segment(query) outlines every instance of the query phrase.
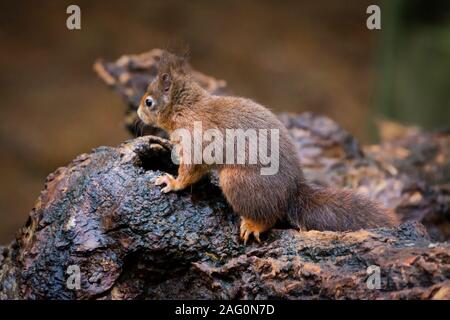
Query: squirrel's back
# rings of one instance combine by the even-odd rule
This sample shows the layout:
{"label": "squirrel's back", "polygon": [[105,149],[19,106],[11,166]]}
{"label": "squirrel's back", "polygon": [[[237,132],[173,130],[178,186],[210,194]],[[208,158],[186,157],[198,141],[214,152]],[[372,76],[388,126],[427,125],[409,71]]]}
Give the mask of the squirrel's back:
{"label": "squirrel's back", "polygon": [[254,166],[227,165],[220,168],[219,173],[221,186],[227,199],[235,211],[247,218],[268,224],[272,224],[277,220],[286,220],[292,225],[304,230],[329,230],[338,231],[387,226],[393,226],[398,222],[394,213],[367,197],[351,190],[319,187],[310,185],[304,178],[296,148],[284,126],[273,113],[264,107],[248,99],[229,97],[216,97],[208,107],[211,112],[211,125],[223,128],[260,129],[279,129],[279,169],[275,174],[265,176],[260,173],[261,164]]}

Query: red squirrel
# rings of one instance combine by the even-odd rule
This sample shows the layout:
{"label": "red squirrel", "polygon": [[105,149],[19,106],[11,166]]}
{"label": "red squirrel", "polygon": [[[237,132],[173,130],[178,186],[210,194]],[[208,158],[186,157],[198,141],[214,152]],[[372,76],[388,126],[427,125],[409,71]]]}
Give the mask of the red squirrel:
{"label": "red squirrel", "polygon": [[[214,129],[223,132],[229,128],[250,129],[278,129],[278,171],[270,176],[261,174],[262,162],[250,164],[247,160],[243,163],[198,163],[188,160],[182,146],[180,152],[180,162],[177,179],[168,174],[156,178],[155,185],[166,185],[161,191],[166,192],[182,190],[198,181],[211,170],[217,170],[221,189],[226,199],[234,211],[241,217],[240,236],[246,244],[251,235],[260,243],[260,234],[270,229],[279,220],[287,222],[300,230],[340,231],[393,226],[398,223],[396,216],[393,211],[383,207],[380,204],[350,190],[314,186],[305,180],[296,149],[286,129],[273,113],[263,106],[249,99],[229,96],[218,96],[210,94],[196,83],[189,74],[189,68],[184,59],[165,51],[160,58],[157,77],[151,82],[142,98],[137,112],[140,119],[147,124],[155,125],[167,131],[174,141],[172,134],[180,128],[193,133],[194,123],[200,122],[203,129]],[[250,147],[246,146],[244,152],[248,152]]]}

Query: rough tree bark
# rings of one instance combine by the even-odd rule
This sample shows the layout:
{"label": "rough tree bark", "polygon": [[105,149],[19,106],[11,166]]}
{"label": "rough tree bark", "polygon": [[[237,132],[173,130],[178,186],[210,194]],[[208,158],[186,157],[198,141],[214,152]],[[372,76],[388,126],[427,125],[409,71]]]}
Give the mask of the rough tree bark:
{"label": "rough tree bark", "polygon": [[[116,148],[102,147],[77,157],[73,162],[50,175],[26,225],[17,234],[17,239],[8,247],[0,248],[0,298],[29,299],[55,298],[59,299],[212,298],[289,298],[296,299],[339,298],[362,299],[382,298],[450,299],[450,245],[436,240],[448,239],[448,191],[444,184],[435,184],[422,177],[425,173],[436,174],[445,171],[445,162],[438,156],[449,152],[446,133],[427,133],[436,142],[429,162],[433,166],[411,171],[415,164],[399,165],[398,161],[413,158],[416,154],[405,147],[408,136],[363,149],[354,138],[330,119],[307,113],[300,115],[280,115],[297,144],[308,178],[314,182],[336,186],[350,186],[367,193],[395,209],[404,220],[422,220],[435,240],[431,240],[425,228],[418,222],[409,221],[396,228],[337,233],[333,232],[300,232],[290,229],[275,229],[267,234],[263,244],[242,245],[238,238],[238,218],[226,204],[214,176],[205,179],[188,190],[164,195],[154,184],[155,178],[163,172],[176,173],[176,168],[170,161],[171,144],[166,140],[155,136],[140,137],[126,142]],[[155,50],[143,55],[124,57],[113,63],[96,63],[96,71],[129,100],[130,111],[136,107],[136,100],[150,78],[160,50]],[[381,273],[381,289],[368,289],[367,284],[367,268],[373,265],[379,266]],[[80,267],[81,288],[73,291],[66,286],[68,266]],[[196,72],[210,91],[225,90],[224,83]],[[403,149],[411,152],[398,158],[393,151]]]}

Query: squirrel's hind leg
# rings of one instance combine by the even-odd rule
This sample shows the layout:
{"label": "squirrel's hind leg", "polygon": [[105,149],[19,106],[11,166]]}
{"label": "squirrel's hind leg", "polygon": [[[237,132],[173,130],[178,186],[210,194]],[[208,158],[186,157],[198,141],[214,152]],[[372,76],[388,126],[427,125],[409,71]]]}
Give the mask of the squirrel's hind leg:
{"label": "squirrel's hind leg", "polygon": [[260,238],[260,234],[269,230],[274,224],[275,223],[269,223],[256,221],[248,218],[245,218],[241,216],[240,235],[240,236],[243,240],[245,245],[248,241],[249,237],[253,234],[254,239],[259,243],[261,242]]}

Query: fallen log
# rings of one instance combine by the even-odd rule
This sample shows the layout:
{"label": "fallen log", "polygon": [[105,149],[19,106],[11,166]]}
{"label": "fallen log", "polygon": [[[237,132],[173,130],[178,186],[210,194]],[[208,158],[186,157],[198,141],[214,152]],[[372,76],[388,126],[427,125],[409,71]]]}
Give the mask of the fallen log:
{"label": "fallen log", "polygon": [[[363,299],[382,298],[386,299],[407,298],[450,298],[450,249],[447,243],[433,243],[428,237],[425,229],[418,223],[409,222],[395,229],[381,229],[342,233],[277,229],[270,232],[261,244],[242,245],[238,236],[238,219],[226,203],[214,179],[205,179],[188,190],[178,193],[164,194],[154,184],[155,178],[163,172],[175,172],[176,168],[170,163],[170,143],[160,138],[148,136],[126,142],[117,148],[102,147],[76,158],[72,163],[50,175],[25,227],[18,233],[16,241],[8,248],[3,248],[0,272],[0,298],[41,299],[106,299],[221,298],[225,299],[284,298],[293,299],[340,298]],[[379,267],[381,289],[369,289],[367,269],[370,265]],[[68,284],[70,267],[76,266],[80,272],[80,289],[72,289]]]}

